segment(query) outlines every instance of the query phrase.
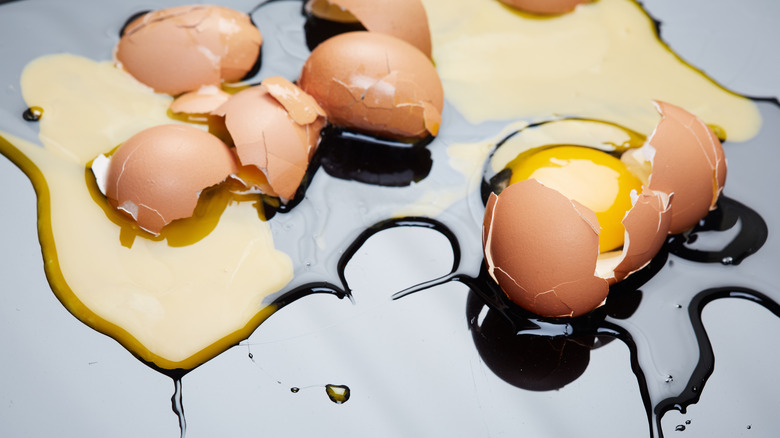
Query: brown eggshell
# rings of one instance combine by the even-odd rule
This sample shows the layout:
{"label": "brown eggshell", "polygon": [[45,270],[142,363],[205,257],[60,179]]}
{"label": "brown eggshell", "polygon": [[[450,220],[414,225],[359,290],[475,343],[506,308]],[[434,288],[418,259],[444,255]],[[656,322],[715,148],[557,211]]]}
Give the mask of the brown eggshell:
{"label": "brown eggshell", "polygon": [[614,269],[613,275],[608,280],[612,283],[618,282],[624,279],[632,273],[646,266],[659,251],[666,239],[671,221],[671,197],[665,193],[645,190],[642,194],[638,195],[631,208],[627,213],[622,222],[625,228],[625,241],[622,253],[622,260]]}
{"label": "brown eggshell", "polygon": [[649,179],[649,189],[675,195],[672,205],[672,218],[669,233],[676,234],[687,230],[695,225],[714,208],[726,178],[726,162],[721,143],[712,131],[703,121],[679,107],[663,102],[656,102],[657,108],[663,117],[646,144],[655,150],[652,161],[652,172]]}
{"label": "brown eggshell", "polygon": [[237,169],[233,154],[221,140],[204,131],[188,125],[161,125],[139,132],[120,145],[111,157],[106,177],[106,195],[110,204],[132,216],[140,227],[154,234],[159,234],[163,227],[174,220],[192,216],[202,190],[222,182]]}
{"label": "brown eggshell", "polygon": [[385,34],[370,32],[350,32],[333,37],[320,44],[312,53],[304,65],[299,81],[300,87],[315,98],[328,114],[328,118],[332,124],[384,137],[409,139],[426,137],[429,133],[436,136],[440,124],[443,105],[443,91],[440,79],[431,61],[421,52],[406,42]]}
{"label": "brown eggshell", "polygon": [[311,158],[319,142],[321,129],[325,122],[324,111],[312,97],[290,82],[282,78],[268,78],[261,85],[248,88],[234,95],[213,113],[225,117],[225,124],[235,145],[238,157],[242,166],[254,166],[265,174],[271,190],[270,195],[279,196],[285,201],[293,198],[304,176]]}
{"label": "brown eggshell", "polygon": [[598,221],[592,211],[532,179],[513,184],[502,191],[500,195],[490,194],[483,225],[483,244],[486,263],[490,273],[511,300],[525,309],[542,316],[578,316],[593,310],[605,301],[608,291],[608,281],[595,275],[598,252]]}
{"label": "brown eggshell", "polygon": [[[332,15],[346,21],[347,17],[352,16],[358,21],[369,31],[387,34],[406,41],[416,47],[430,58],[432,54],[432,48],[431,37],[426,10],[420,0],[314,0],[307,3],[317,5],[317,7],[311,8],[311,12],[319,17],[328,19],[328,15]],[[349,15],[344,15],[341,11],[345,11]]]}
{"label": "brown eggshell", "polygon": [[198,114],[206,114],[210,113],[226,102],[230,98],[230,94],[214,86],[206,86],[194,91],[185,93],[177,97],[170,105],[170,110],[175,113]]}
{"label": "brown eggshell", "polygon": [[148,13],[131,22],[126,28],[117,46],[115,56],[124,68],[139,81],[151,87],[158,92],[174,95],[196,90],[205,85],[219,85],[222,81],[233,82],[240,80],[250,71],[257,59],[262,41],[261,32],[252,24],[248,15],[225,7],[200,5],[191,5],[168,8]]}
{"label": "brown eggshell", "polygon": [[591,0],[499,0],[508,5],[523,11],[532,13],[549,15],[566,13],[571,11],[579,4],[590,2]]}

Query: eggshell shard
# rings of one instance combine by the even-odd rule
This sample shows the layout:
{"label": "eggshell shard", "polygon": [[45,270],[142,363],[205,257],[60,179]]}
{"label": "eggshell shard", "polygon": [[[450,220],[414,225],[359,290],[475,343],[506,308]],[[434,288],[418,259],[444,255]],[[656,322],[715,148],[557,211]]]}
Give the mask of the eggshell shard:
{"label": "eggshell shard", "polygon": [[238,158],[242,166],[253,166],[264,174],[269,185],[260,189],[273,196],[279,196],[284,201],[292,199],[302,181],[310,161],[319,143],[321,130],[325,123],[325,112],[314,99],[292,83],[280,77],[273,77],[263,81],[261,85],[249,88],[234,95],[214,112],[215,115],[224,116],[227,129],[235,145]]}
{"label": "eggshell shard", "polygon": [[329,121],[335,125],[389,138],[414,139],[437,134],[440,123],[443,106],[443,91],[440,79],[431,61],[423,53],[404,41],[388,35],[372,32],[350,32],[333,37],[320,44],[311,54],[304,65],[299,81],[300,87],[315,98],[328,114]]}
{"label": "eggshell shard", "polygon": [[550,15],[567,13],[573,10],[577,5],[589,2],[593,0],[499,0],[503,3],[523,11],[538,14]]}
{"label": "eggshell shard", "polygon": [[543,317],[578,316],[591,311],[603,303],[608,293],[608,281],[595,275],[598,253],[598,222],[593,212],[559,193],[532,179],[510,185],[498,195],[490,194],[483,225],[483,243],[485,259],[489,272],[512,302]]}
{"label": "eggshell shard", "polygon": [[619,262],[608,279],[611,284],[621,281],[633,273],[647,265],[663,246],[667,236],[672,217],[671,210],[672,197],[665,193],[648,190],[637,196],[632,207],[626,214],[622,222],[626,229],[625,236],[625,242]]}
{"label": "eggshell shard", "polygon": [[237,169],[234,157],[227,145],[213,135],[189,125],[161,125],[139,132],[120,145],[111,157],[106,176],[106,195],[110,204],[131,216],[141,228],[153,234],[159,234],[165,225],[175,220],[192,216],[202,190],[222,182]]}
{"label": "eggshell shard", "polygon": [[641,167],[643,162],[648,162],[651,167],[648,184],[651,190],[674,194],[674,201],[672,205],[672,216],[669,233],[677,234],[692,228],[714,208],[726,180],[727,164],[721,143],[712,130],[700,119],[679,107],[663,102],[655,102],[662,118],[645,145],[620,157],[630,166]]}
{"label": "eggshell shard", "polygon": [[198,114],[206,114],[210,113],[226,102],[230,98],[230,94],[215,86],[204,86],[195,91],[185,93],[177,97],[170,105],[170,110],[175,113]]}
{"label": "eggshell shard", "polygon": [[432,47],[430,30],[426,10],[420,0],[309,0],[306,4],[306,9],[319,18],[342,22],[359,22],[369,31],[387,34],[406,41],[416,47],[428,57],[432,57]]}
{"label": "eggshell shard", "polygon": [[232,82],[239,81],[251,70],[257,60],[262,42],[260,31],[253,25],[248,15],[228,8],[217,6],[192,5],[168,8],[148,13],[131,22],[127,27],[117,46],[115,56],[124,68],[139,81],[151,87],[158,92],[174,95],[196,90],[205,85],[219,86],[222,81]]}

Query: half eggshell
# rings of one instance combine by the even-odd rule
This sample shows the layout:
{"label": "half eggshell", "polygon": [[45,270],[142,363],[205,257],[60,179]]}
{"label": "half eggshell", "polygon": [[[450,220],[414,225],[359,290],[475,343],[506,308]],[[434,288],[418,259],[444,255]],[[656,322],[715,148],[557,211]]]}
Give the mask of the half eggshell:
{"label": "half eggshell", "polygon": [[175,220],[192,216],[202,190],[220,183],[237,170],[235,159],[228,146],[216,137],[204,131],[188,125],[160,125],[137,133],[119,146],[110,159],[105,182],[106,195],[110,204],[133,218],[139,227],[155,235],[159,234],[165,225]]}
{"label": "half eggshell", "polygon": [[567,13],[571,11],[579,4],[590,2],[591,0],[499,0],[502,2],[517,9],[527,12],[538,14],[551,15]]}
{"label": "half eggshell", "polygon": [[158,92],[174,95],[196,90],[205,85],[219,86],[222,81],[233,82],[241,80],[254,66],[258,58],[263,38],[247,14],[220,6],[192,5],[168,8],[147,13],[131,22],[125,29],[116,48],[115,57],[124,68],[139,81],[151,87]]}
{"label": "half eggshell", "polygon": [[603,303],[607,296],[609,287],[607,280],[595,275],[598,255],[598,220],[593,212],[575,201],[570,200],[558,192],[532,179],[510,185],[498,195],[491,194],[487,203],[483,227],[483,243],[485,259],[489,273],[513,302],[534,313],[544,316],[577,316],[589,312]]}
{"label": "half eggshell", "polygon": [[334,125],[357,130],[378,136],[401,139],[415,139],[437,134],[440,125],[443,106],[443,90],[441,81],[430,59],[410,44],[393,36],[372,32],[350,32],[327,39],[315,49],[305,63],[299,81],[300,87],[315,98],[328,114],[329,121]]}
{"label": "half eggshell", "polygon": [[348,22],[355,21],[359,22],[369,31],[391,35],[406,41],[416,47],[428,57],[432,57],[432,48],[431,37],[426,10],[420,0],[309,0],[306,4],[306,10],[319,18],[335,21]]}
{"label": "half eggshell", "polygon": [[654,102],[663,117],[652,134],[641,148],[627,151],[621,158],[630,169],[650,169],[646,183],[651,190],[674,194],[674,200],[672,204],[672,217],[669,233],[676,234],[690,229],[715,208],[726,179],[727,165],[722,145],[713,131],[700,119],[680,107],[663,102]]}
{"label": "half eggshell", "polygon": [[234,95],[213,113],[225,117],[225,125],[235,145],[238,158],[242,166],[251,167],[263,173],[268,184],[260,183],[260,189],[273,196],[279,196],[284,202],[293,198],[304,177],[310,161],[320,141],[320,132],[326,121],[325,112],[311,96],[289,81],[280,77],[272,77],[264,80],[261,85],[248,88]]}

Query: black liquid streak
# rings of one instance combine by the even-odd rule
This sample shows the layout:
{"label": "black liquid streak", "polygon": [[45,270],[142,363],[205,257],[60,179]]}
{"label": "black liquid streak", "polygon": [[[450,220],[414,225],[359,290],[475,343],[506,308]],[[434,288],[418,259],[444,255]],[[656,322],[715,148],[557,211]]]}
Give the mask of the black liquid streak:
{"label": "black liquid streak", "polygon": [[182,382],[181,378],[175,378],[174,381],[174,393],[171,398],[172,408],[173,411],[177,416],[179,420],[180,433],[181,438],[185,438],[186,434],[186,422],[183,405],[182,388]]}
{"label": "black liquid streak", "polygon": [[780,318],[780,304],[760,292],[748,288],[737,286],[726,286],[704,290],[696,295],[688,306],[688,313],[697,339],[699,351],[699,360],[685,390],[677,396],[668,398],[660,402],[654,409],[660,438],[664,437],[661,428],[661,420],[666,411],[677,410],[684,414],[688,406],[697,402],[700,398],[704,387],[714,368],[715,358],[714,353],[702,320],[702,313],[705,306],[716,300],[726,298],[735,298],[744,299],[760,305],[770,311],[776,316]]}

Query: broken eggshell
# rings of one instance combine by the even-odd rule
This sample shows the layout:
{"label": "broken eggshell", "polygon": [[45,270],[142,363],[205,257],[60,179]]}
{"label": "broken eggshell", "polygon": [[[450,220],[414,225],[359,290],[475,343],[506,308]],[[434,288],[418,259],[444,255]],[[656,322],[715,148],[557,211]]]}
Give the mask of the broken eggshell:
{"label": "broken eggshell", "polygon": [[669,234],[678,234],[691,228],[715,208],[726,179],[727,163],[721,142],[712,130],[699,118],[679,107],[656,100],[655,104],[662,117],[655,130],[642,147],[627,151],[621,158],[632,171],[652,190],[673,194],[672,217]]}
{"label": "broken eggshell", "polygon": [[420,0],[308,0],[305,5],[305,11],[319,18],[337,22],[359,22],[369,31],[391,35],[406,41],[416,47],[428,57],[432,57],[432,48],[431,37],[426,10]]}
{"label": "broken eggshell", "polygon": [[197,90],[182,94],[173,100],[169,108],[173,113],[182,114],[208,114],[215,110],[229,99],[231,95],[215,85],[202,86]]}
{"label": "broken eggshell", "polygon": [[[234,143],[239,161],[245,170],[237,176],[247,183],[255,183],[261,191],[273,196],[279,196],[285,202],[293,198],[304,177],[309,163],[320,141],[320,132],[326,121],[325,112],[312,97],[291,82],[281,77],[271,77],[264,80],[260,85],[248,88],[234,95],[225,103],[215,110],[213,114],[225,117],[225,125]],[[251,177],[252,173],[262,172],[256,177]]]}
{"label": "broken eggshell", "polygon": [[523,11],[536,14],[549,15],[553,15],[566,13],[572,11],[577,5],[589,2],[594,0],[500,0],[502,3]]}
{"label": "broken eggshell", "polygon": [[666,194],[653,192],[632,197],[633,206],[622,220],[626,229],[623,250],[599,255],[598,244],[600,227],[594,211],[533,179],[511,184],[498,195],[491,193],[487,203],[483,226],[483,244],[485,260],[489,273],[512,302],[538,315],[548,317],[575,317],[590,312],[604,303],[609,290],[609,286],[648,264],[664,242],[669,224],[669,198]]}
{"label": "broken eggshell", "polygon": [[336,126],[353,129],[378,136],[399,139],[420,139],[438,133],[443,105],[443,90],[441,81],[430,59],[407,42],[385,34],[361,31],[342,34],[326,40],[313,51],[305,63],[299,81],[300,87],[315,98],[327,113],[330,123]]}
{"label": "broken eggshell", "polygon": [[262,36],[247,14],[219,6],[192,5],[168,8],[144,14],[127,25],[116,48],[115,57],[122,67],[138,80],[159,92],[174,95],[196,90],[205,85],[219,86],[222,81],[235,82],[245,77],[257,61],[262,43]]}
{"label": "broken eggshell", "polygon": [[155,235],[159,234],[165,225],[177,219],[191,217],[196,207],[201,191],[224,181],[237,170],[235,159],[227,145],[213,135],[192,126],[171,124],[156,126],[137,133],[119,146],[110,158],[102,185],[109,203],[135,220],[139,227]]}

